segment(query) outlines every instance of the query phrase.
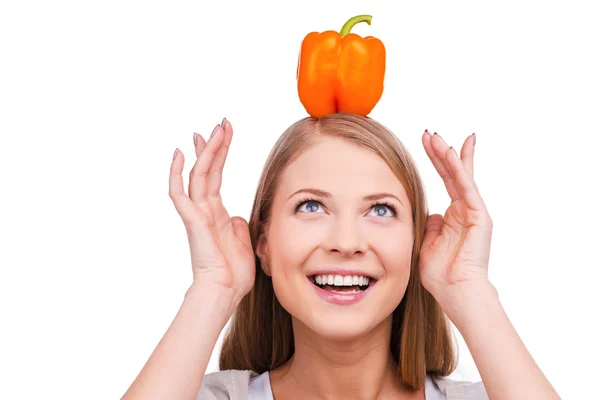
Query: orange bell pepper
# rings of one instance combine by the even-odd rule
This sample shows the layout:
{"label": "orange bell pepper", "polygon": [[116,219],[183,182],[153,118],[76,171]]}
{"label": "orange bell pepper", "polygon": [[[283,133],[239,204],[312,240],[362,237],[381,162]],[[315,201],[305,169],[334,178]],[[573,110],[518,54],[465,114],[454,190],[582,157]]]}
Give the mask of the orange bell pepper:
{"label": "orange bell pepper", "polygon": [[315,118],[338,112],[352,113],[364,116],[370,113],[381,97],[383,89],[386,55],[385,48],[381,40],[371,36],[362,37],[350,32],[354,25],[361,22],[371,23],[372,15],[360,15],[347,20],[339,33],[335,31],[311,32],[303,40],[298,60],[297,75],[297,82],[299,99],[308,113]]}

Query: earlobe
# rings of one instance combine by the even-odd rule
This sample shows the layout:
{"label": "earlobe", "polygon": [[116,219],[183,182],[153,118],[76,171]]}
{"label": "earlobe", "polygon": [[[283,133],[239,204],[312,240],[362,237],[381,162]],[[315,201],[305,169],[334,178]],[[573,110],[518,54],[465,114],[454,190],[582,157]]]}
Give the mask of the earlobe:
{"label": "earlobe", "polygon": [[261,267],[263,271],[267,276],[271,277],[271,272],[269,264],[265,261],[262,261],[261,259]]}
{"label": "earlobe", "polygon": [[263,271],[267,276],[271,276],[270,265],[269,267],[266,246],[266,240],[263,234],[259,238],[256,251],[257,255],[260,260],[261,267]]}

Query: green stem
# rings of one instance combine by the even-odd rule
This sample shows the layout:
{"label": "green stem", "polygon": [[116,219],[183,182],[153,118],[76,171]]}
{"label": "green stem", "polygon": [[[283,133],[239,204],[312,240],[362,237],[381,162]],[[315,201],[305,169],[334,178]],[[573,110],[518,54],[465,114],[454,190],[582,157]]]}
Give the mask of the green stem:
{"label": "green stem", "polygon": [[343,37],[349,33],[350,33],[351,29],[358,23],[362,22],[366,22],[367,24],[371,25],[372,16],[370,15],[359,15],[349,19],[343,26],[340,31],[341,38],[342,37]]}

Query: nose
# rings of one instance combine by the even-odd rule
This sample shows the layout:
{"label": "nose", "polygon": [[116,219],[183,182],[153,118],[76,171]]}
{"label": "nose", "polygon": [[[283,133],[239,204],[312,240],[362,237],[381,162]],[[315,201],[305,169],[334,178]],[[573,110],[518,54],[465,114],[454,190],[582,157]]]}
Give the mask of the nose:
{"label": "nose", "polygon": [[346,257],[352,257],[356,252],[364,254],[367,250],[367,242],[362,231],[360,224],[356,216],[338,216],[332,225],[327,248],[328,252],[337,253]]}

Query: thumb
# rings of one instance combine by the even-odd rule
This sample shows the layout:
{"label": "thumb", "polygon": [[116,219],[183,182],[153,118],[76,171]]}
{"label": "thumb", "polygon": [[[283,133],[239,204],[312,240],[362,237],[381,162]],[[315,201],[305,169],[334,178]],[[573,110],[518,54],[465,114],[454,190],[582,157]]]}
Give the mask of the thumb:
{"label": "thumb", "polygon": [[250,234],[249,229],[249,225],[245,219],[241,217],[236,216],[231,218],[231,221],[233,228],[234,233],[240,241],[248,250],[252,250],[252,246]]}
{"label": "thumb", "polygon": [[425,234],[423,242],[422,247],[426,249],[430,247],[439,235],[444,224],[444,219],[442,215],[438,214],[433,214],[427,217],[426,223]]}

